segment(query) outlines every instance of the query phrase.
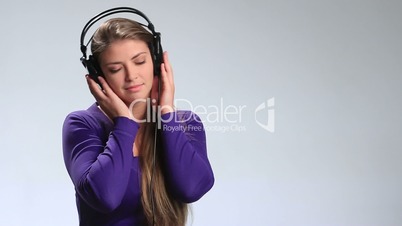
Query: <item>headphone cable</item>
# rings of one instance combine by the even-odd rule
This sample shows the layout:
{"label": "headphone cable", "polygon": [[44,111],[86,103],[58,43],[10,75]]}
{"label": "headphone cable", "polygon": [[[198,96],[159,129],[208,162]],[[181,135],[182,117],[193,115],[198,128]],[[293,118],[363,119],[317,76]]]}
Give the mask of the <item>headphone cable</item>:
{"label": "headphone cable", "polygon": [[[155,127],[154,132],[154,143],[153,147],[152,166],[150,184],[150,189],[149,193],[151,197],[152,217],[152,226],[155,226],[155,203],[153,191],[154,177],[156,165],[156,151],[157,143],[158,127],[158,123],[160,119],[158,113],[159,102],[161,90],[161,81],[159,80],[158,83],[158,88],[156,110],[155,108],[154,114],[156,111],[157,116],[156,118],[156,122],[154,122]],[[158,77],[158,79],[160,79],[162,78]]]}
{"label": "headphone cable", "polygon": [[153,150],[152,163],[151,175],[149,191],[150,196],[151,200],[152,214],[152,226],[155,226],[155,206],[153,190],[154,176],[156,164],[156,154],[157,136],[157,125],[155,125],[154,142]]}

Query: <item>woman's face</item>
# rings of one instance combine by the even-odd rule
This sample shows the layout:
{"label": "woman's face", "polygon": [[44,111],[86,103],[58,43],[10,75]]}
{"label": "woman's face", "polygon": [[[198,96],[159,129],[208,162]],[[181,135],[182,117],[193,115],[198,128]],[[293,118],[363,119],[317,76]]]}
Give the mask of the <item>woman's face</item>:
{"label": "woman's face", "polygon": [[153,82],[153,63],[148,46],[144,41],[138,40],[124,39],[122,40],[114,41],[105,51],[100,54],[100,65],[106,80],[113,91],[129,106],[134,100],[145,99],[149,97]]}

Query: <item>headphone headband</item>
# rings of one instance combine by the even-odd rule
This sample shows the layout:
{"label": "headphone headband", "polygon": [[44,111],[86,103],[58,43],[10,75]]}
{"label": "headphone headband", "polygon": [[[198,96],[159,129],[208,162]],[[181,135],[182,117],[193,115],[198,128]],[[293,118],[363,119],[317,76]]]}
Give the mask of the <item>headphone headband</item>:
{"label": "headphone headband", "polygon": [[146,15],[140,11],[136,9],[128,7],[118,7],[110,9],[109,9],[102,12],[90,19],[84,27],[81,34],[80,41],[80,48],[83,55],[85,59],[86,57],[87,46],[91,41],[93,37],[93,35],[85,46],[84,42],[85,36],[88,31],[95,23],[104,18],[111,15],[121,13],[132,13],[140,16],[144,19],[145,19],[148,24],[149,25],[145,25],[140,23],[141,25],[148,28],[151,32],[154,37],[154,38],[158,38],[160,35],[160,33],[155,31],[153,25]]}

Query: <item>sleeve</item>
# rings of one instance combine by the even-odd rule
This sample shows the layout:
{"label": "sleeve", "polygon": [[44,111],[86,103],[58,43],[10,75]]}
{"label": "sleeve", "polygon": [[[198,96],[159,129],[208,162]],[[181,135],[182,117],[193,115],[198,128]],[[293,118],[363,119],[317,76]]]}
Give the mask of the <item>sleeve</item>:
{"label": "sleeve", "polygon": [[98,211],[106,213],[112,211],[119,206],[123,198],[127,188],[130,176],[130,172],[133,162],[132,148],[139,125],[128,118],[122,117],[118,117],[114,119],[114,127],[110,133],[106,145],[101,138],[102,131],[94,125],[90,118],[83,116],[85,115],[71,113],[65,120],[63,127],[63,133],[62,137],[64,161],[68,172],[79,196],[89,205]]}
{"label": "sleeve", "polygon": [[190,111],[186,111],[181,113],[175,112],[165,114],[161,116],[161,138],[163,146],[166,171],[167,173],[166,177],[169,188],[178,200],[188,203],[195,202],[211,189],[214,183],[214,177],[212,169],[207,156],[206,137],[203,125],[199,117]]}

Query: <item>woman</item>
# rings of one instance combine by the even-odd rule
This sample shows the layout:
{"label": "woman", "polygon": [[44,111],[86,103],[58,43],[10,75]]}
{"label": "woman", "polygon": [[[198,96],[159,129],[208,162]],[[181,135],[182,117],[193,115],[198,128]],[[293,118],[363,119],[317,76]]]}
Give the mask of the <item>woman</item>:
{"label": "woman", "polygon": [[[135,21],[118,18],[106,21],[95,33],[91,45],[92,53],[102,72],[102,76],[98,77],[102,89],[88,76],[86,77],[90,91],[97,101],[86,110],[72,112],[66,117],[63,127],[63,150],[65,165],[75,187],[80,225],[138,225],[181,226],[185,225],[187,213],[187,204],[198,200],[213,186],[214,176],[207,156],[205,134],[201,121],[195,114],[189,111],[174,111],[174,85],[172,69],[166,51],[163,55],[163,62],[160,67],[161,88],[158,94],[158,78],[155,74],[150,49],[152,45],[152,35]],[[153,120],[149,120],[154,113],[145,100],[158,97],[160,106],[160,126]],[[154,157],[155,125],[160,127],[156,141],[156,148]]]}

